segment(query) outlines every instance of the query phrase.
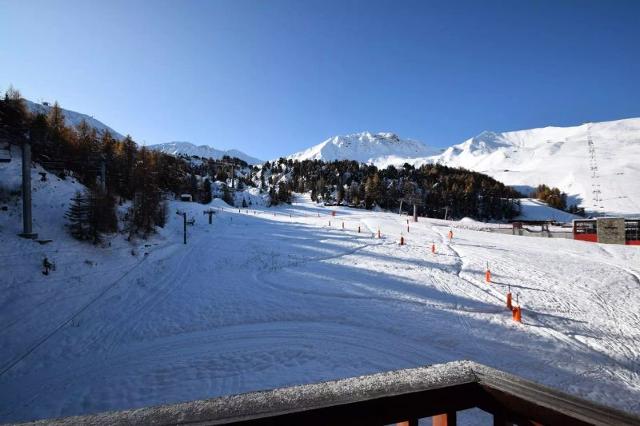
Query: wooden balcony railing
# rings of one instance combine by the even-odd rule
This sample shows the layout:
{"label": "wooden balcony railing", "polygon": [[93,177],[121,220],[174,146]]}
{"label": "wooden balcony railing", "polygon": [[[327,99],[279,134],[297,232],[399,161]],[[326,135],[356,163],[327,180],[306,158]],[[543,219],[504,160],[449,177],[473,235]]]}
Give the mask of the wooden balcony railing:
{"label": "wooden balcony railing", "polygon": [[315,384],[297,386],[182,403],[84,416],[42,420],[34,423],[65,425],[77,424],[90,425],[148,424],[159,425],[188,424],[218,425],[227,424],[252,425],[380,425],[392,424],[417,425],[418,419],[432,417],[433,425],[444,426],[455,425],[457,411],[476,407],[493,414],[493,425],[519,424],[524,425],[640,425],[640,417],[573,396],[473,362],[457,361],[432,366],[394,371]]}

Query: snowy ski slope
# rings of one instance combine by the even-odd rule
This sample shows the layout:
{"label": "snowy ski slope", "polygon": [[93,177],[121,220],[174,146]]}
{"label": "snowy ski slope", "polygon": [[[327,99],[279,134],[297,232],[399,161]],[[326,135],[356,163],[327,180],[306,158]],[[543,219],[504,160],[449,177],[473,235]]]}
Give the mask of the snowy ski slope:
{"label": "snowy ski slope", "polygon": [[[502,133],[485,132],[458,145],[448,148],[444,153],[428,160],[456,167],[463,167],[487,174],[506,184],[523,188],[526,194],[527,187],[534,187],[543,183],[558,187],[589,211],[607,214],[640,214],[640,160],[640,117],[622,120],[586,124],[570,127],[550,127]],[[594,201],[594,190],[599,190],[598,197]],[[591,139],[593,149],[588,148]]]}
{"label": "snowy ski slope", "polygon": [[[311,382],[467,358],[613,406],[640,414],[640,251],[637,247],[601,245],[570,240],[521,237],[469,230],[466,223],[422,219],[407,232],[406,218],[395,214],[317,206],[304,196],[291,206],[240,211],[226,207],[209,226],[202,211],[210,207],[192,203],[172,203],[168,226],[146,245],[140,240],[132,246],[117,236],[105,250],[72,241],[61,232],[60,208],[47,213],[36,208],[36,230],[44,236],[57,226],[55,241],[43,246],[14,237],[20,225],[15,216],[0,212],[0,261],[3,278],[0,285],[0,421],[15,421],[145,406]],[[518,295],[523,308],[523,324],[515,324],[503,303],[508,285]],[[182,218],[172,213],[178,208],[186,210],[197,223],[188,229],[188,245],[182,245]],[[57,263],[58,269],[46,278],[39,271],[44,254]],[[491,285],[483,281],[487,261],[494,277]],[[34,192],[35,202],[44,202],[45,191]],[[402,231],[408,244],[397,245]],[[451,225],[454,232],[453,242],[446,238]],[[379,228],[383,238],[373,238]],[[212,206],[225,207],[218,199]],[[435,242],[437,254],[429,252]]]}

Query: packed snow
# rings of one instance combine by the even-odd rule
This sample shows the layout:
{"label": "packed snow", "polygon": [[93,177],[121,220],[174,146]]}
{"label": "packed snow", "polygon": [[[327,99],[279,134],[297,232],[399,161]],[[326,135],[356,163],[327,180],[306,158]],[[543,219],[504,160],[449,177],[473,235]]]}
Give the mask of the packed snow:
{"label": "packed snow", "polygon": [[[0,421],[17,421],[147,406],[313,382],[464,359],[477,361],[606,404],[640,414],[640,251],[637,247],[605,245],[570,240],[520,237],[472,230],[473,221],[452,222],[422,218],[416,224],[397,214],[317,205],[301,194],[291,206],[232,209],[217,198],[209,205],[172,201],[168,225],[149,240],[126,241],[122,235],[112,236],[102,248],[70,240],[62,224],[69,199],[79,185],[71,179],[60,180],[49,175],[48,182],[34,181],[34,230],[51,242],[43,245],[17,237],[21,222],[19,201],[12,199],[0,213],[0,262],[3,277],[0,286]],[[515,323],[504,304],[508,287],[523,307],[523,324]],[[196,220],[188,229],[188,244],[182,244],[183,218],[174,213],[178,208]],[[45,255],[57,266],[48,277],[40,272]],[[11,164],[0,164],[0,180],[12,173]],[[203,212],[209,208],[217,209],[211,226]],[[491,270],[493,283],[483,281],[487,264]],[[407,245],[398,245],[401,234]]]}
{"label": "packed snow", "polygon": [[177,155],[196,156],[201,158],[220,159],[226,156],[238,158],[252,165],[264,163],[263,161],[254,157],[248,155],[241,151],[235,149],[225,150],[219,150],[207,145],[201,145],[197,146],[189,142],[170,142],[158,144],[149,145],[148,148],[168,154],[176,156]]}
{"label": "packed snow", "polygon": [[515,220],[546,221],[570,224],[576,219],[581,219],[581,217],[549,206],[545,203],[536,199],[526,198],[524,199],[520,199],[520,214],[513,219]]}

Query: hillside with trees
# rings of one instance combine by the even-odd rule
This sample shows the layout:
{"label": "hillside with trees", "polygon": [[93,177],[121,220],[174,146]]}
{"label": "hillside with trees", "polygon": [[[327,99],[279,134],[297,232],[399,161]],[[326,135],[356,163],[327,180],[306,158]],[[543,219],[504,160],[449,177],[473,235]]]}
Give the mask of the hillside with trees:
{"label": "hillside with trees", "polygon": [[513,218],[519,211],[518,198],[523,197],[518,192],[483,174],[466,170],[438,165],[424,165],[417,168],[406,163],[401,169],[391,166],[383,169],[349,160],[326,162],[318,160],[297,161],[282,158],[276,162],[265,163],[256,175],[261,186],[267,181],[280,200],[286,202],[292,192],[311,192],[311,198],[315,201],[367,209],[378,208],[395,211],[403,210],[412,213],[414,204],[418,215],[439,218],[454,218],[471,217],[482,220],[501,220]]}
{"label": "hillside with trees", "polygon": [[108,131],[98,131],[83,121],[76,126],[66,125],[63,110],[55,103],[47,114],[29,112],[18,91],[9,88],[0,102],[0,139],[18,145],[28,140],[32,147],[33,159],[51,173],[63,179],[71,176],[87,187],[87,191],[75,196],[67,216],[69,230],[76,238],[98,243],[102,234],[118,231],[116,209],[125,204],[129,206],[121,230],[133,235],[148,236],[158,226],[164,226],[167,213],[166,200],[190,193],[194,201],[205,203],[218,196],[233,206],[247,207],[258,198],[268,205],[291,202],[293,193],[309,193],[314,201],[330,204],[339,204],[357,208],[413,212],[414,206],[419,216],[456,219],[470,217],[480,220],[507,220],[518,214],[520,194],[492,178],[477,172],[438,165],[431,165],[378,168],[374,166],[346,160],[329,162],[314,160],[296,161],[284,158],[258,166],[249,166],[245,161],[229,157],[217,160],[195,157],[169,155],[140,146],[129,136],[118,139]]}

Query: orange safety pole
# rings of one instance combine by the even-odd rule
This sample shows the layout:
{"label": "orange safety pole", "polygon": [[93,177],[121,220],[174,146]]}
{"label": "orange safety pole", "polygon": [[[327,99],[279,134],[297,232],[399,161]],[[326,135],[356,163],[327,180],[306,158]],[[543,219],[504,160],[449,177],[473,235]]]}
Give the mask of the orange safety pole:
{"label": "orange safety pole", "polygon": [[434,255],[436,252],[436,248],[434,243],[432,243],[431,250],[431,251]]}
{"label": "orange safety pole", "polygon": [[521,310],[520,306],[515,306],[517,307],[513,307],[512,313],[512,317],[515,322],[517,322],[521,323]]}
{"label": "orange safety pole", "polygon": [[512,293],[509,291],[506,296],[506,305],[509,310],[513,310],[512,301]]}
{"label": "orange safety pole", "polygon": [[487,269],[485,275],[485,279],[487,283],[491,283],[491,273],[489,269]]}

